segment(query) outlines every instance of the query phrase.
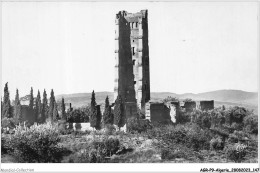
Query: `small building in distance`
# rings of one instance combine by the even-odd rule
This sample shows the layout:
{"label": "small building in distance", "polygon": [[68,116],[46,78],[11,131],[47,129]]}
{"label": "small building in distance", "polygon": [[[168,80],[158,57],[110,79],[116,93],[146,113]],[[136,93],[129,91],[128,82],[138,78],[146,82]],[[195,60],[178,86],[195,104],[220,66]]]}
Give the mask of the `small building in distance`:
{"label": "small building in distance", "polygon": [[[20,104],[23,105],[28,105],[29,107],[30,99],[30,95],[26,95],[26,96],[20,98]],[[36,103],[36,99],[38,98],[34,97],[34,106]]]}

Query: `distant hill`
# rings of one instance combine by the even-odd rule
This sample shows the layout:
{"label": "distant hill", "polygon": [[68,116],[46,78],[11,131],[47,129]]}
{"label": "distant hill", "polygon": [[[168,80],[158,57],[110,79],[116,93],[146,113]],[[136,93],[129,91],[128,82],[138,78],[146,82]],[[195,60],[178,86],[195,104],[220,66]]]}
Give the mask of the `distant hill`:
{"label": "distant hill", "polygon": [[[258,93],[256,92],[247,92],[239,90],[219,90],[215,91],[207,92],[195,94],[191,93],[178,94],[169,92],[152,92],[151,95],[151,101],[160,101],[169,96],[174,97],[176,97],[182,100],[186,98],[191,98],[191,99],[196,101],[205,100],[215,100],[215,105],[232,105],[243,106],[248,107],[253,109],[257,109],[258,105]],[[57,95],[56,98],[59,102],[63,96],[65,100],[65,102],[70,102],[75,107],[79,107],[84,106],[90,103],[91,95],[91,93],[77,93],[73,94],[69,94]],[[110,102],[113,102],[113,92],[96,92],[96,102],[99,104],[104,104],[104,103],[106,96],[109,96]]]}
{"label": "distant hill", "polygon": [[162,99],[168,96],[176,97],[180,99],[190,98],[194,100],[213,100],[223,102],[228,102],[242,104],[250,104],[257,105],[258,103],[258,93],[256,92],[247,92],[239,90],[219,90],[215,91],[207,92],[195,94],[191,93],[179,94],[163,92],[159,93],[151,93],[153,99]]}

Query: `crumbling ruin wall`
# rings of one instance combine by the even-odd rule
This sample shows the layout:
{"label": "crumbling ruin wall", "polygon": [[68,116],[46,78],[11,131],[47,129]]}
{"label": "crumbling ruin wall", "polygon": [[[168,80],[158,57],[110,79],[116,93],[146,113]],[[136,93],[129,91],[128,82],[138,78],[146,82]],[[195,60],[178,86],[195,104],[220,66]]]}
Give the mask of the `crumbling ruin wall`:
{"label": "crumbling ruin wall", "polygon": [[209,100],[211,101],[200,101],[200,109],[204,111],[204,110],[208,111],[206,110],[210,110],[214,109],[214,100]]}
{"label": "crumbling ruin wall", "polygon": [[146,114],[146,119],[149,119],[153,124],[156,123],[171,123],[170,108],[169,108],[163,103],[149,103],[149,104],[147,103],[146,109],[150,108],[149,109],[150,115]]}
{"label": "crumbling ruin wall", "polygon": [[192,109],[196,109],[196,102],[194,101],[188,101],[184,103],[184,107],[186,112],[190,112],[194,110]]}

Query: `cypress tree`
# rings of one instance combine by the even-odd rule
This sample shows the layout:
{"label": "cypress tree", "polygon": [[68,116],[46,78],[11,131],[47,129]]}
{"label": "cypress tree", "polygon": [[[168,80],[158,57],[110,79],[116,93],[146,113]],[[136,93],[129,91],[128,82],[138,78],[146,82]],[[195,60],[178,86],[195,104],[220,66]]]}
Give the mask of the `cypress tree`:
{"label": "cypress tree", "polygon": [[103,115],[103,122],[104,126],[108,124],[112,124],[111,125],[113,124],[113,117],[111,112],[111,108],[109,104],[109,100],[108,95],[105,100],[105,109]]}
{"label": "cypress tree", "polygon": [[91,107],[90,122],[90,126],[94,129],[97,125],[97,112],[98,114],[96,106],[95,95],[94,91],[93,89],[91,100]]}
{"label": "cypress tree", "polygon": [[44,123],[48,117],[48,104],[47,95],[45,90],[44,88],[43,97],[41,109],[41,122]]}
{"label": "cypress tree", "polygon": [[12,116],[12,110],[10,100],[8,88],[8,81],[5,85],[4,90],[4,94],[3,107],[2,114],[2,118],[11,118]]}
{"label": "cypress tree", "polygon": [[51,93],[50,100],[48,114],[48,120],[52,122],[53,121],[53,117],[54,103],[55,102],[54,93],[53,89],[52,88]]}
{"label": "cypress tree", "polygon": [[41,100],[40,91],[38,90],[37,98],[36,99],[36,103],[35,110],[36,120],[37,122],[41,122],[41,118],[42,120],[41,115],[41,109],[42,105],[41,104]]}
{"label": "cypress tree", "polygon": [[64,99],[65,98],[62,98],[61,107],[61,118],[62,120],[66,120],[65,104]]}
{"label": "cypress tree", "polygon": [[56,100],[55,102],[55,98],[54,97],[53,108],[53,117],[52,115],[53,119],[54,122],[58,120],[59,118],[58,110]]}
{"label": "cypress tree", "polygon": [[21,123],[22,121],[22,117],[21,106],[20,102],[19,93],[18,89],[16,89],[16,93],[14,105],[14,119],[16,123]]}
{"label": "cypress tree", "polygon": [[114,115],[114,124],[118,126],[118,127],[120,131],[120,128],[124,126],[125,122],[124,121],[124,107],[122,99],[120,95],[119,94],[115,102]]}
{"label": "cypress tree", "polygon": [[2,115],[3,117],[3,105],[2,96],[1,98],[1,118],[3,119]]}
{"label": "cypress tree", "polygon": [[36,116],[34,108],[34,99],[33,92],[33,88],[31,87],[30,95],[29,106],[30,115],[33,115],[34,121],[35,123],[36,121]]}
{"label": "cypress tree", "polygon": [[32,112],[33,111],[34,101],[33,92],[33,88],[31,87],[30,95],[29,108]]}
{"label": "cypress tree", "polygon": [[98,105],[96,106],[97,112],[96,125],[95,129],[96,128],[98,130],[102,129],[101,128],[101,122],[102,116],[100,108],[100,105]]}

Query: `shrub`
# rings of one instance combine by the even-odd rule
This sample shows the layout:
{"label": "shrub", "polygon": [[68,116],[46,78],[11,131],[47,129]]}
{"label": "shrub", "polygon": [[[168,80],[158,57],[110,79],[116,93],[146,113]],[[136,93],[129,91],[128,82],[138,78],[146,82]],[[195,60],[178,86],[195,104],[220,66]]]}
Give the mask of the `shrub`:
{"label": "shrub", "polygon": [[179,125],[175,126],[176,127],[169,125],[165,126],[161,126],[155,127],[151,129],[148,129],[146,133],[149,139],[154,138],[161,141],[159,144],[159,147],[162,147],[166,145],[173,145],[173,143],[185,143],[185,138],[187,134],[187,131],[183,125]]}
{"label": "shrub", "polygon": [[236,143],[240,141],[243,141],[250,138],[250,135],[249,134],[242,131],[234,131],[234,132],[230,134],[228,139],[228,143]]}
{"label": "shrub", "polygon": [[6,118],[6,117],[2,119],[1,123],[1,127],[3,128],[7,128],[11,129],[15,128],[15,124],[13,118]]}
{"label": "shrub", "polygon": [[165,160],[169,160],[177,158],[186,158],[186,156],[185,151],[181,150],[176,150],[178,151],[167,149],[169,148],[165,148],[161,150],[161,159]]}
{"label": "shrub", "polygon": [[94,149],[99,153],[97,153],[99,156],[106,157],[110,156],[114,154],[118,151],[119,147],[119,143],[120,144],[118,139],[114,138],[107,138],[102,141],[93,141],[92,146],[93,146],[93,150]]}
{"label": "shrub", "polygon": [[130,117],[132,118],[128,118],[127,121],[127,130],[128,132],[132,132],[139,131],[139,126],[140,128],[139,124],[138,119],[134,117]]}
{"label": "shrub", "polygon": [[158,154],[153,150],[150,149],[146,150],[132,152],[129,152],[125,154],[121,155],[117,155],[116,157],[111,158],[111,160],[109,160],[109,163],[152,163],[160,161],[158,160],[160,159],[156,158],[156,154]]}
{"label": "shrub", "polygon": [[177,123],[184,124],[191,121],[191,114],[194,112],[186,112],[182,110],[180,110],[176,116],[176,121]]}
{"label": "shrub", "polygon": [[244,125],[244,130],[249,133],[258,134],[258,116],[256,115],[251,114],[253,115],[249,115],[245,117],[243,121]]}
{"label": "shrub", "polygon": [[233,122],[230,127],[231,129],[236,130],[242,130],[243,128],[243,124],[239,123]]}
{"label": "shrub", "polygon": [[45,162],[43,163],[52,162],[60,162],[64,149],[58,146],[58,142],[60,141],[58,129],[54,126],[52,124],[48,123],[49,124],[35,125],[34,125],[29,128],[24,128],[21,126],[17,126],[15,130],[15,133],[11,136],[10,141],[10,147],[13,151],[11,154],[20,162],[40,162],[38,163]]}
{"label": "shrub", "polygon": [[9,149],[8,138],[4,135],[2,133],[1,140],[1,153],[3,154],[7,154],[7,153]]}
{"label": "shrub", "polygon": [[210,142],[210,149],[213,150],[222,150],[224,147],[224,141],[219,137],[215,138],[212,138]]}
{"label": "shrub", "polygon": [[209,142],[212,137],[211,136],[210,132],[207,130],[200,129],[199,126],[190,124],[184,124],[186,125],[168,126],[163,126],[159,128],[154,128],[147,131],[147,134],[148,138],[155,138],[160,141],[161,141],[158,145],[159,148],[163,147],[170,148],[171,148],[177,144],[179,145],[183,145],[197,151],[201,149],[209,149],[210,146]]}
{"label": "shrub", "polygon": [[185,138],[185,144],[186,146],[191,148],[196,151],[198,151],[204,149],[208,150],[210,147],[210,143],[211,135],[209,131],[207,130],[200,129],[197,125],[193,125],[193,126],[188,127],[187,134]]}
{"label": "shrub", "polygon": [[60,134],[67,134],[66,129],[66,121],[64,120],[58,120],[58,129]]}
{"label": "shrub", "polygon": [[210,115],[209,113],[204,111],[205,112],[201,112],[203,113],[199,115],[196,121],[196,124],[200,126],[202,128],[210,128],[211,126],[211,120]]}
{"label": "shrub", "polygon": [[141,120],[137,118],[133,117],[129,118],[127,120],[127,131],[131,133],[139,132],[138,133],[144,132],[149,128],[150,128],[151,125],[150,125],[149,121]]}
{"label": "shrub", "polygon": [[187,160],[191,160],[194,161],[195,159],[197,163],[199,159],[200,160],[204,160],[204,157],[202,155],[188,147],[184,145],[175,145],[171,148],[165,148],[161,149],[161,159],[166,160],[170,160],[178,158],[183,158]]}
{"label": "shrub", "polygon": [[251,112],[247,110],[243,107],[234,106],[236,107],[232,107],[227,110],[226,109],[224,113],[225,117],[225,122],[229,124],[230,125],[234,122],[239,123],[237,124],[243,123],[243,121],[244,117],[245,117],[251,114]]}
{"label": "shrub", "polygon": [[240,145],[239,143],[235,143],[237,144],[232,145],[234,144],[230,144],[225,147],[225,151],[227,159],[237,162],[240,162],[245,159],[246,154],[246,150],[244,149],[243,148],[240,152],[237,148],[239,144]]}
{"label": "shrub", "polygon": [[105,135],[112,135],[116,130],[117,129],[113,126],[115,125],[108,124],[106,125],[105,126]]}
{"label": "shrub", "polygon": [[218,108],[214,108],[216,109],[209,111],[209,114],[211,118],[211,127],[215,128],[216,127],[221,127],[225,122],[225,118],[223,110]]}

